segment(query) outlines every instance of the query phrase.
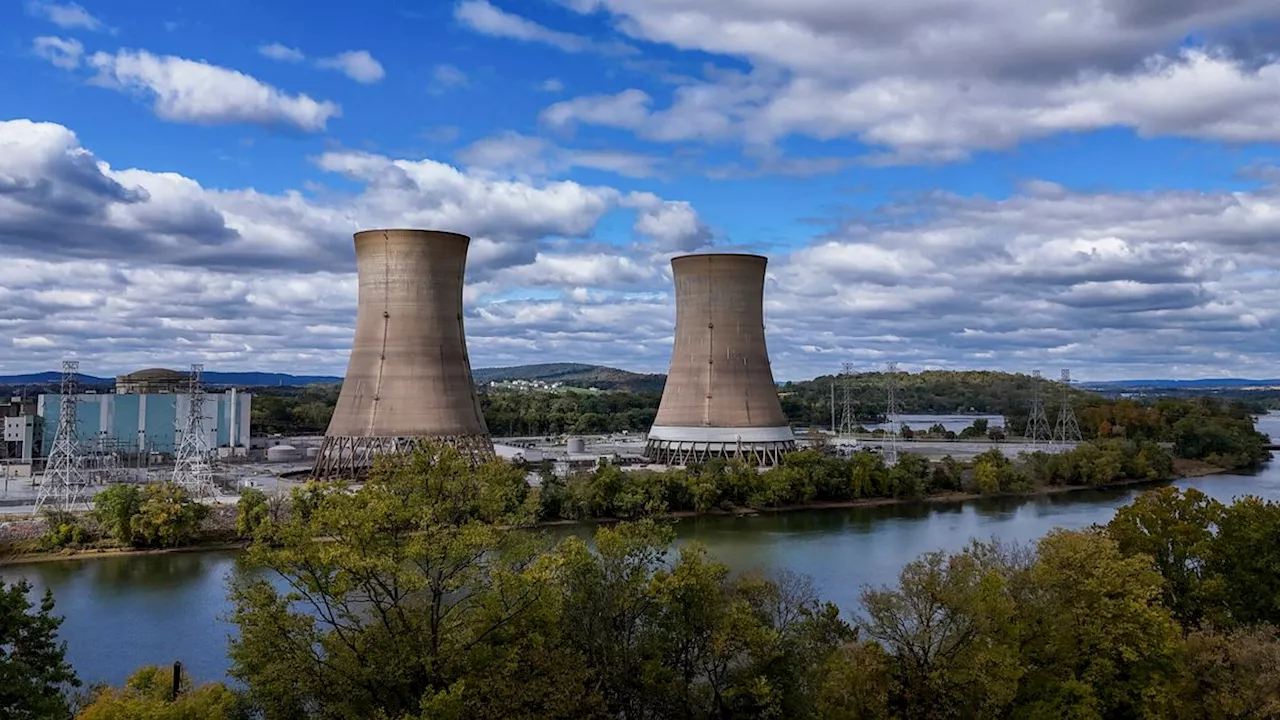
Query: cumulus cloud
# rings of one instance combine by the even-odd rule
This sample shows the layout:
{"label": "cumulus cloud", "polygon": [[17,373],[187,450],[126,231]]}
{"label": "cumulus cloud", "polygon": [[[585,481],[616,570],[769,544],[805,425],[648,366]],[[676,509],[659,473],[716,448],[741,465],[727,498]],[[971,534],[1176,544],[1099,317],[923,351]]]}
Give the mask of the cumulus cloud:
{"label": "cumulus cloud", "polygon": [[317,101],[304,94],[290,94],[241,72],[211,64],[172,56],[157,56],[145,51],[121,50],[114,54],[98,52],[88,58],[88,64],[99,72],[93,81],[98,85],[153,98],[155,115],[170,122],[205,124],[223,124],[244,123],[264,125],[284,125],[311,132],[324,130],[329,120],[340,115],[340,107],[331,101]]}
{"label": "cumulus cloud", "polygon": [[287,62],[300,62],[305,60],[305,54],[297,48],[290,47],[278,42],[263,45],[258,48],[258,52],[264,56],[276,60]]}
{"label": "cumulus cloud", "polygon": [[431,83],[429,87],[429,91],[436,94],[442,93],[450,89],[465,87],[469,84],[469,79],[465,72],[450,64],[438,64],[433,69]]}
{"label": "cumulus cloud", "polygon": [[[477,366],[559,359],[662,371],[669,359],[673,313],[668,258],[709,244],[712,238],[694,205],[641,192],[464,169],[430,159],[408,159],[334,149],[314,159],[321,172],[340,174],[355,191],[309,194],[209,188],[178,174],[109,166],[60,125],[19,120],[0,123],[0,254],[0,323],[15,350],[0,365],[0,373],[47,369],[72,348],[101,373],[202,359],[212,367],[341,373],[349,346],[355,299],[351,233],[364,227],[401,226],[453,229],[472,235],[466,292],[468,341]],[[850,359],[866,370],[893,359],[909,367],[1073,368],[1081,378],[1151,374],[1272,376],[1280,345],[1280,186],[1264,183],[1252,191],[1087,193],[1032,180],[1008,198],[996,200],[938,193],[897,200],[781,252],[763,246],[746,248],[770,255],[765,311],[774,370],[779,379],[813,377]],[[610,217],[635,213],[631,232]]]}
{"label": "cumulus cloud", "polygon": [[639,178],[651,177],[658,174],[659,158],[621,150],[589,150],[562,148],[544,139],[511,132],[505,132],[475,142],[461,149],[457,155],[459,160],[470,168],[500,173],[530,176],[555,176],[576,168],[587,168],[605,171],[628,177]]}
{"label": "cumulus cloud", "polygon": [[353,80],[363,84],[371,84],[382,80],[385,76],[384,67],[367,51],[361,50],[343,52],[335,56],[318,60],[317,67],[339,70]]}
{"label": "cumulus cloud", "polygon": [[[556,125],[585,124],[623,128],[658,142],[738,138],[752,145],[769,145],[793,133],[818,139],[853,138],[879,150],[866,159],[875,162],[934,162],[960,160],[976,149],[996,149],[1056,132],[1127,126],[1140,133],[1254,142],[1280,142],[1280,127],[1270,120],[1280,113],[1280,47],[1247,29],[1280,21],[1280,5],[1264,0],[1161,2],[1142,0],[1103,0],[1086,6],[1072,0],[999,0],[978,4],[948,0],[925,0],[910,4],[836,0],[764,0],[743,4],[696,0],[601,0],[565,3],[578,11],[609,13],[620,29],[638,39],[747,60],[754,68],[748,73],[716,73],[705,80],[684,80],[667,107],[658,109],[640,89],[570,100],[547,108],[543,120]],[[1197,46],[1184,46],[1188,36],[1201,40]]]}
{"label": "cumulus cloud", "polygon": [[496,7],[486,0],[463,0],[454,8],[454,19],[463,26],[480,34],[529,42],[550,45],[568,53],[578,53],[592,50],[612,54],[630,54],[635,52],[634,48],[619,42],[600,43],[583,36],[551,29],[526,18]]}
{"label": "cumulus cloud", "polygon": [[114,32],[114,29],[106,25],[100,20],[92,15],[83,7],[75,3],[59,3],[36,0],[28,0],[26,7],[28,14],[45,19],[64,29],[81,29],[95,31]]}
{"label": "cumulus cloud", "polygon": [[70,70],[79,67],[84,51],[83,44],[77,40],[48,36],[36,37],[33,43],[33,52],[38,56],[59,68]]}

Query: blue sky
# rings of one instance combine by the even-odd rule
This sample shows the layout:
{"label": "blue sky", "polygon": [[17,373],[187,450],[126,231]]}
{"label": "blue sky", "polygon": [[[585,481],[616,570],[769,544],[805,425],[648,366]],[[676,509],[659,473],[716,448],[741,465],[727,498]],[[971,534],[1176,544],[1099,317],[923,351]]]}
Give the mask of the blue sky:
{"label": "blue sky", "polygon": [[0,373],[50,369],[72,355],[97,374],[202,361],[212,369],[342,373],[354,318],[353,230],[382,226],[424,226],[471,234],[467,299],[469,347],[476,366],[571,360],[662,372],[669,358],[673,318],[668,260],[681,252],[743,250],[770,256],[765,315],[776,377],[795,380],[834,371],[846,360],[862,367],[1039,369],[1093,379],[1131,377],[1280,376],[1280,289],[1280,56],[1272,28],[1280,13],[1274,1],[924,0],[906,5],[860,0],[464,0],[460,2],[254,3],[232,0],[176,4],[159,11],[136,2],[23,2],[0,7],[0,348]]}

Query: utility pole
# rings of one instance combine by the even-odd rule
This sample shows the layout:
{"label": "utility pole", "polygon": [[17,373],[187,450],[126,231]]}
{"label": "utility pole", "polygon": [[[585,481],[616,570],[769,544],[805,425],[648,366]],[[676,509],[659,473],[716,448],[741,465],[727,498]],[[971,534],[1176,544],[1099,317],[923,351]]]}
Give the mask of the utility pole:
{"label": "utility pole", "polygon": [[1063,450],[1069,450],[1073,444],[1081,442],[1082,435],[1070,401],[1070,388],[1071,378],[1069,369],[1061,369],[1061,382],[1062,398],[1055,433],[1055,439],[1061,446]]}
{"label": "utility pole", "polygon": [[1032,405],[1024,435],[1035,448],[1041,441],[1052,444],[1052,432],[1045,413],[1043,399],[1041,395],[1042,379],[1040,370],[1033,370],[1032,375]]}
{"label": "utility pole", "polygon": [[889,362],[886,367],[886,417],[889,427],[888,444],[883,453],[886,464],[891,465],[895,464],[898,458],[899,447],[898,440],[900,429],[897,389],[898,362]]}

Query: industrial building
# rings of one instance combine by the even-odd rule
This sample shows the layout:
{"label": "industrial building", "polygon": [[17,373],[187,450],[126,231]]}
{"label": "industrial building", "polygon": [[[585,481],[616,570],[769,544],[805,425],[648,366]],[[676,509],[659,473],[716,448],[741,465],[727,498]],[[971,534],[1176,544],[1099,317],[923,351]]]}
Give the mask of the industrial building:
{"label": "industrial building", "polygon": [[152,368],[116,377],[115,382],[115,393],[120,394],[175,394],[188,392],[190,381],[190,373],[160,368]]}
{"label": "industrial building", "polygon": [[32,460],[39,452],[37,445],[40,435],[38,431],[39,421],[36,415],[36,402],[17,397],[13,397],[5,400],[0,400],[0,463],[5,464],[6,475],[16,470],[19,474],[29,474]]}
{"label": "industrial building", "polygon": [[763,297],[767,259],[756,254],[692,254],[671,259],[676,296],[676,330],[671,362],[660,405],[645,448],[645,456],[654,463],[681,465],[716,458],[738,458],[762,465],[779,464],[783,454],[796,448],[795,438],[780,404],[770,366],[764,332]]}
{"label": "industrial building", "polygon": [[[189,395],[172,393],[122,394],[78,393],[76,397],[77,438],[85,451],[117,453],[130,456],[142,455],[174,456],[178,433],[188,417],[190,405]],[[251,394],[230,390],[221,394],[205,393],[203,403],[203,431],[209,448],[217,448],[222,455],[246,453],[250,442]],[[43,394],[38,397],[37,413],[42,420],[43,448],[51,447],[58,424],[60,394]]]}
{"label": "industrial building", "polygon": [[470,238],[457,233],[406,229],[361,231],[354,234],[358,281],[357,316],[352,350],[337,404],[312,472],[318,478],[343,477],[354,478],[366,471],[376,454],[405,451],[425,440],[448,443],[475,458],[492,457],[493,447],[474,387],[463,327],[463,281]]}

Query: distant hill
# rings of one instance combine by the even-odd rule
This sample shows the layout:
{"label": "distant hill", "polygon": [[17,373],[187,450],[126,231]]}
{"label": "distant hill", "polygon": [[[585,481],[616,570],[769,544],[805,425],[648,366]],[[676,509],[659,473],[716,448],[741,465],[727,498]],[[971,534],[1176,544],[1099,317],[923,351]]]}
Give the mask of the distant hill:
{"label": "distant hill", "polygon": [[[341,383],[342,377],[326,376],[298,376],[280,373],[252,372],[204,372],[203,378],[206,385],[213,387],[255,387],[278,386],[295,387],[319,383]],[[28,374],[0,376],[0,387],[38,386],[43,387],[55,387],[61,382],[61,375],[58,371]],[[78,374],[77,380],[81,387],[92,389],[114,386],[115,378]]]}
{"label": "distant hill", "polygon": [[516,380],[538,380],[546,382],[558,382],[571,387],[587,388],[594,387],[603,390],[626,390],[636,392],[660,392],[665,382],[665,374],[642,374],[609,367],[576,363],[550,363],[509,367],[473,369],[473,377],[476,383],[482,386],[492,382]]}
{"label": "distant hill", "polygon": [[[666,375],[635,373],[615,368],[577,363],[551,363],[495,368],[479,368],[473,370],[474,381],[482,386],[490,382],[512,380],[539,380],[547,382],[559,382],[570,387],[588,388],[593,387],[603,390],[626,390],[638,392],[661,392]],[[321,375],[295,375],[283,373],[255,372],[225,372],[207,371],[202,375],[206,385],[212,387],[245,387],[258,388],[277,387],[298,388],[306,385],[340,383],[342,377]],[[17,375],[0,376],[0,387],[36,386],[55,390],[62,376],[58,371]],[[83,388],[98,389],[114,386],[115,378],[80,374],[77,381]]]}
{"label": "distant hill", "polygon": [[1193,389],[1267,387],[1274,387],[1280,385],[1280,379],[1209,378],[1209,379],[1180,380],[1168,379],[1143,379],[1108,381],[1080,383],[1079,387],[1113,389],[1123,388],[1160,389]]}

